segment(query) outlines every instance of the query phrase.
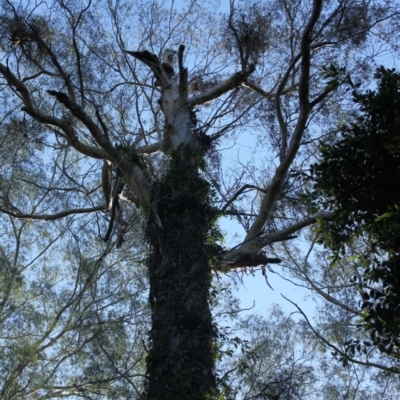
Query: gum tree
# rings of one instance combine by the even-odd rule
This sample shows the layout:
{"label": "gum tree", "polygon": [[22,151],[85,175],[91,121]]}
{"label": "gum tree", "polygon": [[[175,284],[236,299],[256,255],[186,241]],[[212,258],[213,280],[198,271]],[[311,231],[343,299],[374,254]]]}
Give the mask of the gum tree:
{"label": "gum tree", "polygon": [[[59,0],[52,3],[18,4],[3,0],[0,73],[1,77],[3,122],[7,138],[19,133],[23,146],[8,163],[1,188],[1,212],[12,221],[54,221],[85,216],[105,242],[96,246],[127,251],[144,239],[149,246],[149,256],[144,261],[148,273],[151,316],[144,396],[148,399],[205,399],[217,396],[219,383],[214,373],[219,333],[212,319],[210,309],[211,275],[280,261],[265,255],[264,249],[274,243],[292,239],[298,231],[329,215],[310,215],[297,203],[303,184],[299,177],[313,155],[317,138],[328,136],[346,108],[341,87],[347,78],[345,65],[357,78],[376,54],[369,44],[370,39],[391,41],[397,13],[391,3],[372,5],[352,1],[336,2],[313,1],[295,4],[284,1],[237,6],[231,2],[229,15],[221,22],[207,8],[192,1],[178,10],[137,2],[67,2]],[[258,173],[248,164],[235,169],[227,180],[220,148],[252,128],[262,136],[257,145],[266,146],[270,157],[259,161],[269,168]],[[231,249],[224,247],[215,221],[222,215],[234,215],[247,231],[240,243]],[[4,395],[8,399],[24,388],[18,381],[30,362],[21,362],[8,377],[12,390]],[[97,266],[108,257],[107,251],[93,263],[84,263],[87,275],[82,294],[96,283]],[[84,228],[72,228],[71,235],[77,243],[86,241],[85,254],[90,254],[91,246]],[[99,391],[100,383],[87,380],[86,385],[71,385],[74,394]],[[132,385],[130,368],[116,369],[127,385]],[[53,323],[42,340],[55,340]],[[25,279],[24,270],[16,268],[13,279]],[[39,228],[49,232],[51,222],[40,222]],[[25,174],[12,174],[14,165],[20,166]],[[36,354],[38,343],[34,341],[29,354]],[[111,364],[114,356],[103,349]],[[128,241],[135,233],[137,241]]]}

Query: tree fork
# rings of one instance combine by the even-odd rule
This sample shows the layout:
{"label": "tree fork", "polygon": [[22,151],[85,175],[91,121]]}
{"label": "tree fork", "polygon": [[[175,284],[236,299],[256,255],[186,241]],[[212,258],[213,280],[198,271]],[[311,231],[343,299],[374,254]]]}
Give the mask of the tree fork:
{"label": "tree fork", "polygon": [[192,100],[188,99],[188,71],[183,65],[184,46],[180,45],[178,52],[178,75],[173,71],[173,50],[165,50],[163,63],[152,53],[145,51],[128,53],[151,68],[155,76],[157,85],[162,87],[159,103],[164,115],[164,126],[162,150],[169,158],[169,167],[162,179],[153,186],[147,233],[152,249],[148,263],[150,286],[150,303],[152,311],[152,328],[150,334],[150,349],[147,358],[146,400],[202,400],[215,398],[217,390],[214,368],[216,353],[215,337],[217,333],[213,324],[209,303],[212,263],[221,255],[217,242],[220,237],[218,230],[213,227],[219,213],[212,205],[212,195],[209,185],[198,173],[198,163],[201,158],[202,146],[193,133],[194,126],[191,111],[192,107],[215,99],[240,85],[255,68],[237,73],[211,90]]}

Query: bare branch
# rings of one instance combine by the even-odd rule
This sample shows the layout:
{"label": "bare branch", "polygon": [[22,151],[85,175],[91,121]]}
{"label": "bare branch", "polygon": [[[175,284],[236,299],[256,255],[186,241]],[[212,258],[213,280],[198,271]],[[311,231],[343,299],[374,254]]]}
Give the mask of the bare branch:
{"label": "bare branch", "polygon": [[311,324],[308,319],[306,315],[298,305],[290,300],[288,298],[281,294],[282,297],[295,306],[305,319],[308,325],[316,337],[322,341],[325,345],[332,349],[344,358],[353,363],[370,367],[374,367],[393,374],[400,375],[400,371],[396,368],[392,368],[384,366],[384,365],[371,362],[368,361],[366,362],[352,358],[345,353],[336,346],[327,341]]}
{"label": "bare branch", "polygon": [[[266,99],[272,99],[276,97],[277,93],[272,91],[268,92],[266,92],[261,88],[257,85],[251,82],[247,81],[243,82],[242,83],[242,87],[243,86],[256,92]],[[298,83],[294,85],[281,91],[280,95],[283,95],[295,92],[298,87]]]}
{"label": "bare branch", "polygon": [[74,116],[84,123],[97,143],[101,146],[106,153],[108,158],[114,163],[118,165],[125,176],[130,186],[137,194],[140,199],[144,204],[148,204],[149,200],[149,194],[144,174],[141,168],[137,165],[133,165],[122,157],[110,142],[106,136],[102,134],[98,127],[84,110],[78,105],[72,102],[70,98],[64,93],[51,90],[47,90],[49,94],[57,98],[57,100],[70,110]]}
{"label": "bare branch", "polygon": [[189,98],[189,106],[192,107],[203,104],[209,102],[218,98],[229,91],[234,89],[241,85],[247,78],[255,69],[253,65],[252,67],[245,71],[241,71],[236,73],[226,80],[207,91],[198,95]]}
{"label": "bare branch", "polygon": [[263,189],[258,187],[254,185],[246,184],[235,193],[227,202],[221,210],[222,213],[224,213],[231,204],[242,194],[248,189],[254,189],[264,193],[266,192],[266,189]]}
{"label": "bare branch", "polygon": [[37,40],[40,44],[46,51],[50,57],[54,66],[62,77],[64,81],[68,91],[68,93],[71,98],[75,103],[76,101],[75,92],[70,78],[69,76],[64,70],[60,64],[56,56],[49,45],[38,35]]}
{"label": "bare branch", "polygon": [[150,67],[154,74],[157,80],[159,80],[164,88],[168,88],[171,84],[170,80],[165,72],[162,67],[157,56],[149,51],[145,50],[140,52],[126,51],[124,52],[134,57],[145,64]]}
{"label": "bare branch", "polygon": [[68,216],[74,214],[80,214],[91,213],[100,211],[104,211],[108,209],[108,205],[101,205],[103,206],[98,206],[90,208],[86,208],[66,210],[55,214],[41,214],[43,215],[29,214],[17,213],[6,210],[7,209],[0,208],[0,212],[1,212],[21,220],[47,220],[45,221],[53,220],[57,220]]}
{"label": "bare branch", "polygon": [[110,212],[111,216],[108,229],[105,236],[103,240],[106,242],[110,239],[112,233],[116,215],[116,210],[119,204],[119,200],[120,196],[122,193],[125,186],[125,184],[121,178],[118,178],[114,189],[114,193],[112,199],[112,203]]}
{"label": "bare branch", "polygon": [[111,170],[109,162],[105,161],[103,162],[102,171],[102,187],[105,200],[105,202],[108,206],[109,207],[111,200],[111,178],[110,180],[111,174]]}
{"label": "bare branch", "polygon": [[276,242],[285,240],[293,234],[297,232],[303,228],[311,225],[317,222],[318,219],[329,220],[333,219],[335,215],[334,213],[322,213],[324,214],[319,214],[313,217],[300,221],[299,222],[279,231],[275,232],[272,234],[264,235],[260,237],[259,242],[260,245],[263,246]]}
{"label": "bare branch", "polygon": [[226,262],[230,269],[241,268],[251,267],[255,267],[260,265],[273,264],[281,263],[283,261],[279,258],[268,258],[265,254],[261,253],[253,253],[251,254],[246,254],[240,257],[232,262]]}
{"label": "bare branch", "polygon": [[149,154],[156,153],[161,151],[161,145],[158,141],[157,143],[153,143],[148,145],[137,148],[136,151],[137,154]]}
{"label": "bare branch", "polygon": [[10,86],[15,88],[21,94],[21,98],[24,104],[22,111],[24,111],[39,123],[54,126],[62,130],[65,134],[70,144],[74,146],[76,150],[85,155],[98,159],[106,159],[107,155],[105,152],[98,148],[84,144],[80,142],[76,141],[76,135],[71,125],[68,121],[59,119],[55,117],[43,113],[36,109],[30,97],[29,91],[25,84],[21,81],[11,72],[9,68],[0,63],[0,72],[5,78]]}
{"label": "bare branch", "polygon": [[179,46],[178,54],[179,76],[179,91],[180,95],[184,98],[187,98],[188,92],[188,70],[183,65],[183,53],[185,48],[184,44]]}
{"label": "bare branch", "polygon": [[[306,281],[311,287],[315,291],[327,301],[339,307],[347,312],[359,316],[360,312],[353,308],[341,302],[332,296],[327,293],[312,280],[306,272],[306,268],[302,268],[296,257],[293,256],[291,251],[284,245],[286,252],[289,257],[291,261],[296,267],[297,271],[299,271],[301,279]],[[304,261],[300,262],[305,266],[306,266],[308,258],[312,251],[317,239],[317,235],[316,235],[305,257]]]}
{"label": "bare branch", "polygon": [[287,173],[299,148],[310,111],[309,94],[310,55],[310,50],[311,34],[314,26],[318,20],[321,10],[322,4],[322,0],[314,0],[313,10],[310,20],[305,29],[301,42],[301,72],[299,84],[299,116],[290,145],[287,153],[277,169],[265,196],[262,203],[259,215],[253,223],[251,228],[246,236],[246,240],[251,239],[261,232],[265,224],[269,218],[276,200],[280,194],[284,184]]}
{"label": "bare branch", "polygon": [[334,217],[334,213],[327,213],[323,214],[319,214],[313,217],[306,219],[274,233],[265,235],[261,232],[255,237],[247,239],[227,252],[224,256],[225,261],[234,262],[244,255],[258,252],[265,246],[272,243],[294,239],[297,236],[293,236],[294,233],[305,227],[313,224],[317,222],[317,219],[324,219],[328,220]]}
{"label": "bare branch", "polygon": [[335,90],[335,88],[327,87],[324,91],[317,96],[314,100],[310,102],[310,106],[312,109],[316,105],[323,101],[327,96]]}
{"label": "bare branch", "polygon": [[41,123],[53,125],[60,127],[62,126],[62,121],[54,117],[41,113],[37,110],[35,108],[32,102],[27,87],[10,71],[11,70],[0,62],[0,72],[6,79],[8,83],[11,87],[15,87],[18,92],[20,93],[25,106],[24,110],[36,120]]}

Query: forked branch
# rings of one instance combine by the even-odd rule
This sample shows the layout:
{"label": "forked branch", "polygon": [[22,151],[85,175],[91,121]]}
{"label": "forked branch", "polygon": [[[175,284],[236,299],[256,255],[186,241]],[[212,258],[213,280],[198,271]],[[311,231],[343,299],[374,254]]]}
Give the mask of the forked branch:
{"label": "forked branch", "polygon": [[322,5],[322,0],[314,0],[313,9],[312,14],[303,34],[301,42],[301,72],[299,84],[299,116],[288,151],[278,167],[261,205],[259,214],[253,223],[246,237],[246,241],[256,237],[263,229],[270,216],[274,206],[281,192],[289,169],[299,149],[311,108],[309,101],[309,87],[310,65],[311,52],[310,48],[312,31],[320,16]]}

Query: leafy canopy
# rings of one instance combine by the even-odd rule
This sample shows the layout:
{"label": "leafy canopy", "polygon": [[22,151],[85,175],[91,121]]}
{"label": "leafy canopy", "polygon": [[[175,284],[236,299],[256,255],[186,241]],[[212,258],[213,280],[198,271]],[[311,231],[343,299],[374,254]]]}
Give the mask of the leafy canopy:
{"label": "leafy canopy", "polygon": [[323,223],[321,241],[336,252],[336,256],[346,253],[346,246],[352,246],[363,241],[362,253],[357,257],[364,269],[364,301],[363,305],[365,326],[371,333],[373,341],[377,343],[381,351],[392,353],[394,348],[400,347],[400,313],[398,305],[400,301],[400,213],[399,209],[400,201],[399,181],[400,175],[400,74],[380,66],[374,76],[378,82],[377,89],[361,94],[354,90],[354,100],[359,106],[359,111],[354,120],[341,128],[341,138],[333,144],[324,144],[321,148],[322,161],[312,167],[314,190],[311,195],[313,206],[323,207],[335,213],[334,220]]}

